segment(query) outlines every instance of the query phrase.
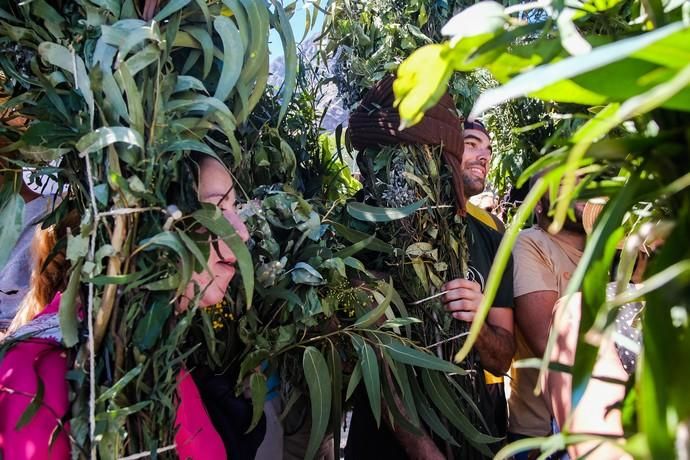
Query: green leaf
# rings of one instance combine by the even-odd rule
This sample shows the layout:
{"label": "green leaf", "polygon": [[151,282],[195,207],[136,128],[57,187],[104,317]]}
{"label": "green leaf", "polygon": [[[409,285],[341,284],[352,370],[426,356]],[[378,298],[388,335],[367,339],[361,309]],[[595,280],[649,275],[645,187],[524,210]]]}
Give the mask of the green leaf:
{"label": "green leaf", "polygon": [[372,326],[381,318],[390,304],[393,293],[392,281],[388,283],[383,283],[385,288],[385,298],[381,301],[377,307],[363,315],[355,322],[354,327],[364,329],[370,328]]}
{"label": "green leaf", "polygon": [[157,44],[150,44],[126,60],[124,64],[129,68],[132,76],[133,76],[150,65],[155,63],[157,65],[161,56],[161,50]]}
{"label": "green leaf", "polygon": [[214,96],[214,97],[224,102],[230,96],[231,92],[240,76],[244,59],[244,52],[239,31],[232,20],[224,16],[217,16],[214,21],[214,28],[221,38],[223,43],[223,65]]}
{"label": "green leaf", "polygon": [[260,372],[254,372],[250,378],[250,384],[252,403],[252,419],[249,427],[245,433],[248,433],[254,429],[259,422],[264,412],[264,406],[268,390],[266,377]]}
{"label": "green leaf", "polygon": [[278,124],[280,124],[286,113],[290,104],[297,82],[298,65],[296,44],[292,27],[288,18],[281,4],[275,0],[271,0],[279,19],[276,29],[280,34],[281,40],[283,47],[284,61],[284,69],[285,73],[281,95],[281,107],[278,119]]}
{"label": "green leaf", "polygon": [[440,30],[443,35],[451,37],[451,46],[453,46],[463,38],[489,34],[495,34],[503,30],[507,24],[508,16],[505,14],[503,5],[494,1],[482,1],[466,8],[449,20],[447,24]]}
{"label": "green leaf", "polygon": [[393,339],[385,341],[381,345],[391,356],[395,360],[401,363],[412,365],[423,368],[461,375],[466,375],[467,371],[446,360],[437,357],[429,352],[422,351],[416,348],[406,346],[398,340]]}
{"label": "green leaf", "polygon": [[336,457],[339,457],[340,445],[340,438],[342,419],[342,359],[338,350],[333,342],[329,340],[329,347],[327,356],[327,360],[332,380],[332,409],[330,419],[329,432],[333,433],[334,441],[334,449],[338,452]]}
{"label": "green leaf", "polygon": [[242,361],[240,367],[240,371],[238,375],[238,384],[242,382],[248,373],[252,372],[253,370],[270,357],[269,351],[264,349],[259,349],[253,351],[246,356]]}
{"label": "green leaf", "polygon": [[220,237],[229,246],[236,258],[244,289],[247,308],[251,308],[254,285],[254,270],[252,258],[247,247],[242,239],[217,207],[205,205],[202,209],[195,211],[192,216],[199,223],[213,233]]}
{"label": "green leaf", "polygon": [[21,430],[24,427],[29,423],[41,407],[43,404],[44,392],[45,388],[42,379],[37,375],[37,388],[36,393],[31,400],[29,404],[24,411],[17,422],[14,428],[17,431]]}
{"label": "green leaf", "polygon": [[311,410],[311,429],[305,459],[310,460],[314,458],[320,446],[329,424],[329,419],[331,407],[331,379],[329,373],[327,364],[320,351],[313,347],[307,347],[304,352],[303,359],[303,366],[305,379],[309,390]]}
{"label": "green leaf", "polygon": [[166,297],[159,297],[154,300],[151,306],[144,316],[138,322],[132,338],[134,345],[138,347],[141,351],[145,351],[151,348],[161,336],[161,333],[166,322],[172,313],[173,309]]}
{"label": "green leaf", "polygon": [[152,250],[158,247],[165,247],[174,251],[179,256],[181,267],[181,280],[178,278],[179,283],[177,287],[176,296],[180,296],[185,290],[188,283],[192,276],[193,266],[191,256],[185,247],[178,234],[168,231],[164,231],[150,238],[141,241],[140,245],[146,248],[144,250]]}
{"label": "green leaf", "polygon": [[143,401],[124,408],[119,408],[99,413],[95,416],[96,421],[108,421],[114,423],[119,420],[121,420],[138,412],[150,405],[153,401]]}
{"label": "green leaf", "polygon": [[59,322],[64,344],[68,349],[78,343],[77,295],[79,290],[79,285],[81,277],[81,271],[84,261],[81,259],[74,264],[67,286],[61,297],[59,312]]}
{"label": "green leaf", "polygon": [[154,21],[159,23],[174,13],[179,11],[187,5],[191,0],[170,0],[154,17]]}
{"label": "green leaf", "polygon": [[348,387],[346,393],[346,400],[349,400],[352,395],[361,381],[362,377],[362,373],[361,368],[357,363],[354,367],[353,371],[351,375],[348,383]]}
{"label": "green leaf", "polygon": [[395,94],[395,107],[399,109],[401,120],[400,130],[411,126],[421,121],[424,111],[436,105],[446,90],[447,83],[453,71],[450,60],[446,56],[449,49],[448,44],[435,44],[425,46],[415,51],[399,66],[396,79],[393,86]]}
{"label": "green leaf", "polygon": [[422,321],[416,318],[412,317],[407,317],[403,318],[393,318],[386,321],[381,325],[381,328],[397,328],[402,327],[413,324],[421,323]]}
{"label": "green leaf", "polygon": [[67,144],[71,144],[77,140],[79,133],[74,129],[70,127],[48,121],[39,121],[35,123],[32,123],[22,136],[22,141],[27,144],[32,145],[39,145],[52,148],[56,148],[63,147]]}
{"label": "green leaf", "polygon": [[536,92],[552,84],[575,77],[589,71],[611,64],[647,47],[664,38],[683,31],[686,26],[679,22],[640,35],[621,40],[595,48],[592,52],[583,55],[570,57],[552,64],[543,65],[533,70],[519,75],[500,87],[483,92],[475,104],[469,117],[473,119],[490,108],[512,99]]}
{"label": "green leaf", "polygon": [[362,250],[366,248],[373,242],[377,239],[372,235],[356,243],[337,252],[334,256],[336,258],[340,258],[344,259],[353,255]]}
{"label": "green leaf", "polygon": [[454,446],[458,446],[458,444],[450,433],[447,427],[434,410],[432,403],[428,400],[424,391],[422,390],[418,381],[418,377],[410,370],[410,376],[409,381],[414,394],[414,398],[417,402],[418,413],[425,424],[429,428],[442,439]]}
{"label": "green leaf", "polygon": [[87,105],[90,118],[90,126],[93,126],[94,112],[94,96],[91,88],[90,81],[83,59],[74,52],[63,46],[56,43],[44,42],[38,46],[38,51],[42,58],[49,63],[66,71],[73,75],[75,89],[81,93]]}
{"label": "green leaf", "polygon": [[142,369],[142,365],[140,364],[130,370],[114,384],[109,388],[98,396],[95,403],[100,403],[105,401],[111,399],[115,398],[125,387],[125,386],[141,373]]}
{"label": "green leaf", "polygon": [[99,151],[104,148],[117,142],[124,143],[142,149],[144,148],[144,142],[141,134],[131,128],[121,127],[102,127],[81,137],[77,143],[76,147],[82,156],[94,152]]}
{"label": "green leaf", "polygon": [[360,358],[359,363],[372,412],[378,426],[380,426],[381,410],[381,398],[380,377],[378,361],[375,353],[371,346],[362,338],[354,334],[351,338],[354,346]]}
{"label": "green leaf", "polygon": [[24,201],[20,194],[14,193],[9,196],[7,200],[0,209],[0,221],[2,224],[0,227],[0,267],[4,267],[21,234],[23,219]]}
{"label": "green leaf", "polygon": [[349,215],[358,220],[370,222],[387,222],[404,218],[413,214],[426,203],[426,199],[423,199],[406,206],[398,208],[377,207],[357,202],[348,203],[346,208]]}
{"label": "green leaf", "polygon": [[304,284],[314,286],[325,284],[326,282],[323,277],[318,271],[308,264],[304,262],[297,262],[291,272],[292,281],[296,284]]}
{"label": "green leaf", "polygon": [[[207,77],[212,67],[214,54],[214,47],[212,38],[208,31],[199,27],[183,27],[184,32],[188,33],[192,38],[198,42],[199,46],[203,53],[203,59],[204,63],[202,73],[203,78]],[[178,38],[182,34],[178,33]]]}
{"label": "green leaf", "polygon": [[463,411],[456,403],[447,386],[444,375],[424,369],[422,372],[422,380],[427,395],[448,421],[456,427],[472,445],[485,455],[490,456],[490,451],[487,444],[498,442],[502,439],[482,433],[477,429],[465,415]]}

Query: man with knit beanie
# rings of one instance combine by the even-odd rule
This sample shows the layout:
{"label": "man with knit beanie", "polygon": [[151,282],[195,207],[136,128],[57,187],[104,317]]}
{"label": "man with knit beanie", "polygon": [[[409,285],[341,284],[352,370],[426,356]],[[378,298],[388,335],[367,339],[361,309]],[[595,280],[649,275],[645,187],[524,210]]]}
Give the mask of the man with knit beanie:
{"label": "man with knit beanie", "polygon": [[[440,150],[444,165],[451,173],[448,178],[452,185],[448,204],[454,205],[455,211],[451,210],[450,218],[457,214],[464,224],[468,253],[468,271],[457,278],[448,277],[441,289],[447,292],[440,298],[445,313],[459,324],[471,325],[482,298],[486,280],[501,238],[500,233],[472,215],[467,206],[467,197],[483,186],[490,156],[489,137],[481,124],[469,123],[467,133],[463,133],[463,119],[458,116],[452,98],[446,93],[437,105],[427,111],[423,120],[411,128],[399,130],[400,120],[397,110],[393,106],[392,77],[387,77],[369,91],[356,111],[351,115],[349,132],[350,142],[359,151],[358,162],[362,171],[365,189],[376,181],[369,166],[377,162],[377,153],[381,148],[401,146],[441,146]],[[436,438],[428,427],[422,425],[418,433],[412,433],[399,425],[391,426],[386,417],[382,417],[381,426],[377,426],[365,397],[355,402],[345,458],[357,459],[458,458],[483,458],[482,454],[459,434],[453,435],[458,445],[452,446]],[[502,280],[497,296],[473,350],[479,370],[487,370],[499,376],[507,371],[514,351],[511,264]],[[476,402],[490,427],[488,433],[478,426],[478,430],[495,437],[504,436],[506,419],[498,420],[494,417],[496,401],[487,394],[484,372],[476,372],[471,380],[472,394],[481,398]],[[468,149],[467,163],[463,157],[464,149]],[[407,299],[400,293],[406,303],[415,299]],[[497,403],[505,405],[504,398]]]}

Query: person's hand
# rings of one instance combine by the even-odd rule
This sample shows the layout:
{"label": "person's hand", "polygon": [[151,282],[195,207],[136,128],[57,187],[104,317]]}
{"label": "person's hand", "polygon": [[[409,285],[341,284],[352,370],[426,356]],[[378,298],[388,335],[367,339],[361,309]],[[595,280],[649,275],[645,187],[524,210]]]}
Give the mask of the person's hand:
{"label": "person's hand", "polygon": [[483,294],[481,291],[481,287],[477,282],[459,278],[448,282],[441,288],[447,292],[442,297],[442,302],[446,311],[452,314],[455,319],[471,323],[474,319],[477,310],[483,298]]}

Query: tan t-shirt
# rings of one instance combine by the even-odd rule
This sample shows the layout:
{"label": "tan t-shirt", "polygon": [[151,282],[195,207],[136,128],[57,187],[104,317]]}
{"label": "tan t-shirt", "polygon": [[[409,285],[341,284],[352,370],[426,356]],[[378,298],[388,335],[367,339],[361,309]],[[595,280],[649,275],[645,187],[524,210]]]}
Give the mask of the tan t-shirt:
{"label": "tan t-shirt", "polygon": [[[564,295],[569,281],[582,255],[580,250],[563,244],[538,226],[520,232],[513,252],[514,266],[514,296],[518,297],[530,293],[540,291],[556,291],[559,298]],[[511,368],[511,392],[509,400],[509,432],[530,436],[545,436],[551,432],[551,415],[543,399],[534,395],[534,389],[537,383],[539,370],[535,369],[521,369]],[[529,348],[520,330],[516,327],[516,339],[517,345],[515,361],[535,357]]]}

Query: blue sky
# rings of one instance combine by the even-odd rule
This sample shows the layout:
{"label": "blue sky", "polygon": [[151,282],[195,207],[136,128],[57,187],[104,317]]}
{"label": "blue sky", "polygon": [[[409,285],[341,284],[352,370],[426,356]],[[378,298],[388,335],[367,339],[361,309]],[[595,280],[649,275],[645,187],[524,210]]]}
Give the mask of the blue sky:
{"label": "blue sky", "polygon": [[[296,41],[298,44],[303,39],[306,22],[306,16],[305,1],[298,1],[297,4],[296,9],[290,21]],[[272,60],[283,55],[282,43],[278,34],[273,29],[269,36],[269,50]],[[323,24],[325,16],[322,12],[318,12],[315,24],[312,24],[311,30],[307,33],[307,37],[319,32]],[[310,9],[314,8],[309,5],[306,6]]]}

